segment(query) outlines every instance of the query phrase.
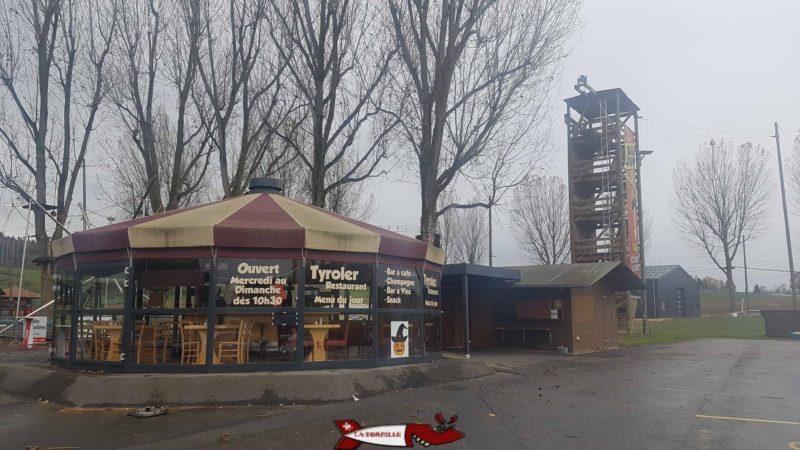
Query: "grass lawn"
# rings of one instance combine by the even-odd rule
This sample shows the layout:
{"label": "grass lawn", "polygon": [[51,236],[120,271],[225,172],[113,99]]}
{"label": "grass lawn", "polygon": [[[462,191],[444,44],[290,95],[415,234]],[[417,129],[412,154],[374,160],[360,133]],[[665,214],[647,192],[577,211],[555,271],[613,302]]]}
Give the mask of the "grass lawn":
{"label": "grass lawn", "polygon": [[[0,288],[16,287],[19,282],[20,266],[14,266],[0,265]],[[37,293],[40,292],[40,270],[36,267],[26,267],[24,271],[22,287]]]}
{"label": "grass lawn", "polygon": [[[649,335],[644,337],[635,335],[619,337],[619,345],[624,347],[631,346],[674,343],[703,338],[766,339],[763,317],[758,316],[736,318],[724,317],[695,318],[652,320],[649,323],[651,331]],[[634,329],[640,329],[638,320],[634,325]]]}

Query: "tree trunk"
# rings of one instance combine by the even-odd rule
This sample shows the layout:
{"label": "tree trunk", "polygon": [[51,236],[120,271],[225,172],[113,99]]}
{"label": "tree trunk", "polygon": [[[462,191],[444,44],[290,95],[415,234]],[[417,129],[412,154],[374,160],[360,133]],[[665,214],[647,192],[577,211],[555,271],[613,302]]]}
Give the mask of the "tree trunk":
{"label": "tree trunk", "polygon": [[[49,260],[40,262],[40,283],[41,289],[40,296],[41,294],[40,306],[47,303],[53,299],[52,291],[53,283],[53,265]],[[46,248],[41,256],[49,257],[49,253]]]}
{"label": "tree trunk", "polygon": [[[47,176],[46,143],[49,121],[49,90],[52,47],[50,40],[54,41],[57,30],[57,17],[55,5],[47,4],[44,11],[45,15],[39,36],[37,36],[39,119],[35,142],[36,150],[35,196],[38,203],[43,206],[47,203]],[[49,238],[47,234],[45,219],[45,213],[41,208],[31,205],[34,211],[35,231],[36,240],[40,250],[40,255],[44,257],[48,256],[47,248]],[[42,274],[42,281],[47,277],[47,268],[43,265]],[[42,291],[43,298],[47,295]],[[32,7],[37,10],[38,5]]]}
{"label": "tree trunk", "polygon": [[[325,178],[326,172],[325,167],[326,148],[325,137],[323,133],[324,121],[324,100],[323,96],[324,82],[324,74],[315,73],[315,92],[313,114],[314,112],[313,125],[313,144],[314,148],[311,184],[311,203],[315,206],[325,209]],[[317,58],[321,67],[325,63],[321,53]]]}
{"label": "tree trunk", "polygon": [[[229,175],[229,168],[227,156],[227,137],[226,128],[227,124],[219,117],[219,111],[215,112],[217,131],[217,141],[220,166],[221,179],[223,190],[223,197],[228,198],[233,197],[238,195],[238,193],[233,191],[236,189],[232,187],[231,178]],[[236,183],[235,178],[233,183]]]}
{"label": "tree trunk", "polygon": [[421,204],[420,234],[423,240],[432,242],[437,229],[437,206],[438,195],[436,195],[435,182],[435,176],[430,169],[425,167],[425,164],[421,164],[420,171],[422,176],[421,179]]}
{"label": "tree trunk", "polygon": [[726,281],[728,290],[729,308],[730,312],[734,312],[736,307],[735,302],[735,286],[733,280],[732,271],[732,267],[729,261],[726,270]]}

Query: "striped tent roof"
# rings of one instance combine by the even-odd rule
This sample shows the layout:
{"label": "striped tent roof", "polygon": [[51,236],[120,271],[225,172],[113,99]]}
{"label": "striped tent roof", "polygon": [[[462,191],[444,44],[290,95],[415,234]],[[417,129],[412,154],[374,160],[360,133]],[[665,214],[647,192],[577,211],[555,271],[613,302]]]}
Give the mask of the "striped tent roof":
{"label": "striped tent roof", "polygon": [[444,263],[444,254],[442,250],[424,242],[309,205],[293,200],[276,193],[253,193],[200,206],[186,208],[79,232],[53,242],[53,253],[56,258],[67,255],[130,249],[168,249],[209,247],[290,250],[307,250],[385,255],[395,257],[424,260],[440,265]]}

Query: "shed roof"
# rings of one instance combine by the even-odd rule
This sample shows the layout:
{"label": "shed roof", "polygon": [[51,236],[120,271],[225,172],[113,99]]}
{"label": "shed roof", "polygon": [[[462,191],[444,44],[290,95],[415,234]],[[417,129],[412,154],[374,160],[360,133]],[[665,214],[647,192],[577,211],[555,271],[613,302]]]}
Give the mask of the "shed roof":
{"label": "shed roof", "polygon": [[455,264],[448,264],[443,267],[442,276],[460,276],[464,275],[490,278],[508,281],[520,281],[520,271],[501,267],[493,267],[481,265],[464,263],[459,263]]}
{"label": "shed roof", "polygon": [[621,262],[599,262],[597,263],[586,263],[551,265],[519,266],[506,268],[518,270],[521,275],[521,280],[515,285],[534,287],[590,287],[606,277],[613,277],[620,290],[639,290],[643,289],[643,284],[637,275]]}
{"label": "shed roof", "polygon": [[4,288],[0,290],[0,296],[11,298],[17,298],[18,296],[22,298],[37,299],[41,298],[41,294],[31,291],[27,290],[23,288],[20,290],[15,286],[8,288]]}
{"label": "shed roof", "polygon": [[645,277],[648,279],[657,279],[662,277],[678,269],[682,269],[681,265],[661,265],[657,266],[647,266],[645,269]]}

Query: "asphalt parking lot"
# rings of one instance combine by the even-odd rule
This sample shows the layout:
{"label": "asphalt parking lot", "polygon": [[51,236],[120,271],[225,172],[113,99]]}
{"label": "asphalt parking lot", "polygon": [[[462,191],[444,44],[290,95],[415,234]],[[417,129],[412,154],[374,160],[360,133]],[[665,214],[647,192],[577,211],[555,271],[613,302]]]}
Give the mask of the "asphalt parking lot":
{"label": "asphalt parking lot", "polygon": [[165,416],[148,419],[127,418],[125,410],[76,410],[0,394],[0,439],[3,448],[23,448],[27,445],[74,446],[85,448],[273,448],[333,448],[340,435],[332,423],[336,419],[353,419],[365,426],[413,422],[434,423],[433,414],[459,415],[457,426],[467,437],[446,448],[461,449],[509,448],[578,449],[715,449],[800,448],[800,342],[780,340],[733,340],[713,339],[670,345],[625,349],[601,354],[564,357],[523,352],[476,354],[499,372],[489,377],[410,390],[329,405],[292,405],[178,409]]}

